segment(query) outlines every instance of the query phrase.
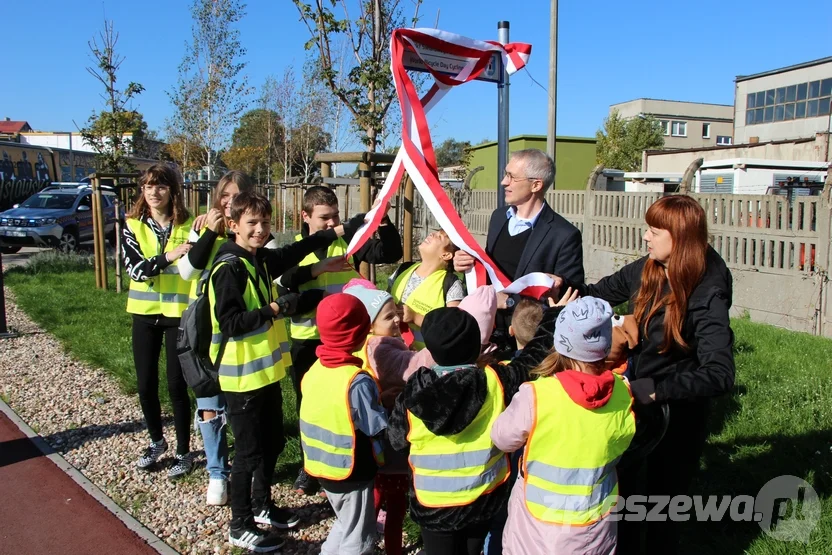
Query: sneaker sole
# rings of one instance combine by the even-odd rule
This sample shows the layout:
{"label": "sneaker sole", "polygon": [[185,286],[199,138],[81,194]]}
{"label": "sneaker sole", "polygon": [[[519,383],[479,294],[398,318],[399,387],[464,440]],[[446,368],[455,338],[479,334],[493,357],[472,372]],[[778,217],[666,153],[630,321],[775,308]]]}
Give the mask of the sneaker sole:
{"label": "sneaker sole", "polygon": [[285,542],[281,542],[280,544],[274,546],[264,547],[255,546],[251,546],[245,542],[229,537],[229,542],[232,546],[241,548],[251,552],[260,553],[267,553],[277,551],[281,549],[285,544]]}
{"label": "sneaker sole", "polygon": [[206,499],[206,505],[213,506],[222,506],[226,505],[228,501],[227,496],[223,498],[218,502],[215,502],[211,500]]}
{"label": "sneaker sole", "polygon": [[296,527],[300,521],[298,517],[294,520],[286,523],[275,523],[267,519],[265,519],[255,516],[254,519],[255,523],[270,526],[274,528],[281,529],[291,529]]}

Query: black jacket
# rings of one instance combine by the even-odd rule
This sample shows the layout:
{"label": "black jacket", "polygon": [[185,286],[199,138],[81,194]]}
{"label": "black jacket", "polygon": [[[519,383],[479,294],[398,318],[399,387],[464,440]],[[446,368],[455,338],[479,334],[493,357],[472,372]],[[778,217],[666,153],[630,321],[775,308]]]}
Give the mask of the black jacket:
{"label": "black jacket", "polygon": [[[248,310],[243,299],[244,290],[240,286],[246,282],[240,280],[233,265],[227,264],[217,269],[211,277],[211,284],[215,293],[215,304],[212,308],[219,323],[221,334],[229,336],[238,336],[257,329],[275,316],[273,311],[267,304],[275,299],[267,299],[258,310]],[[318,248],[326,248],[337,236],[334,230],[325,230],[317,233],[303,240],[275,249],[259,248],[254,256],[233,242],[226,242],[218,249],[217,256],[227,252],[249,261],[258,271],[258,278],[270,284],[273,280],[287,269],[295,265],[311,252]]]}
{"label": "black jacket", "polygon": [[[390,224],[378,226],[378,239],[371,238],[355,253],[354,258],[356,266],[361,262],[377,264],[384,263],[395,263],[403,257],[403,250],[401,238],[395,226]],[[296,266],[284,272],[280,277],[280,285],[288,291],[297,292],[300,285],[312,280],[311,269],[310,265]],[[365,214],[358,214],[344,224],[344,241],[348,244],[364,222]],[[327,246],[314,250],[317,257],[322,260],[327,256]],[[307,237],[309,233],[307,224],[302,224],[301,237]],[[298,312],[303,313],[312,310],[317,306],[317,302],[311,307],[298,308]]]}
{"label": "black jacket", "polygon": [[[462,369],[439,376],[431,369],[423,367],[410,377],[398,398],[388,423],[388,438],[392,447],[400,452],[410,447],[407,438],[409,431],[408,410],[421,419],[432,433],[439,435],[453,435],[461,432],[474,420],[486,398],[487,388],[485,373],[478,369]],[[430,508],[422,506],[416,499],[411,480],[410,491],[410,507],[413,520],[425,528],[441,531],[458,530],[475,523],[489,520],[506,503],[510,492],[508,481],[468,506],[448,508]],[[530,380],[529,372],[542,362],[551,351],[556,316],[560,313],[560,308],[550,308],[545,311],[535,337],[518,356],[507,365],[498,364],[492,366],[498,375],[504,391],[504,400],[507,406],[522,384]]]}
{"label": "black jacket", "polygon": [[[716,396],[730,391],[734,385],[735,371],[733,352],[733,333],[730,327],[729,312],[732,300],[732,276],[724,261],[712,247],[707,248],[705,274],[689,299],[687,312],[682,329],[683,338],[691,349],[685,350],[675,346],[663,354],[659,353],[664,333],[664,308],[660,309],[650,321],[647,330],[640,330],[639,344],[633,352],[634,378],[653,378],[656,388],[656,401],[661,402],[686,400],[690,401]],[[578,286],[581,296],[589,295],[605,299],[613,306],[629,301],[631,314],[634,301],[641,283],[641,274],[648,256],[626,266],[595,284]]]}
{"label": "black jacket", "polygon": [[[543,207],[523,251],[517,268],[516,277],[538,272],[553,274],[574,282],[583,283],[584,277],[582,239],[580,230],[564,218],[552,210],[546,202]],[[492,256],[496,240],[507,221],[506,208],[498,208],[491,214],[486,246],[487,255]]]}

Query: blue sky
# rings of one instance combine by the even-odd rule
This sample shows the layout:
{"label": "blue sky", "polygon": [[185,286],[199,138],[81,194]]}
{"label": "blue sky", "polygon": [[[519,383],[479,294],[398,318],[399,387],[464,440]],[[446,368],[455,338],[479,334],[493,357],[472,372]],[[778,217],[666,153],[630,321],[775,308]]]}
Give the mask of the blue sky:
{"label": "blue sky", "polygon": [[[702,0],[694,5],[665,0],[597,1],[560,0],[559,23],[558,135],[592,136],[608,112],[610,104],[641,97],[733,104],[734,77],[832,55],[827,35],[832,25],[832,11],[827,0],[806,0],[795,5],[766,0],[751,2]],[[42,0],[36,4],[6,1],[1,12],[7,37],[3,65],[4,84],[0,89],[0,117],[28,121],[37,130],[73,130],[84,123],[93,109],[101,109],[100,86],[84,69],[89,64],[87,41],[100,30],[105,11],[120,33],[119,51],[125,58],[120,77],[124,84],[132,80],[146,86],[136,105],[152,128],[160,129],[171,110],[166,93],[175,83],[186,40],[190,38],[189,2],[184,0],[146,0],[142,2]],[[439,9],[439,28],[479,39],[496,39],[496,21],[510,20],[512,40],[532,43],[533,53],[527,70],[545,87],[548,83],[549,1],[425,0],[420,10],[421,26],[433,26]],[[267,75],[280,75],[287,64],[301,67],[306,55],[302,47],[308,36],[291,0],[251,0],[240,28],[251,85],[259,86]],[[496,86],[484,83],[471,83],[453,90],[430,115],[435,142],[448,137],[474,141],[496,138]],[[512,78],[510,134],[546,134],[547,94],[523,71]]]}

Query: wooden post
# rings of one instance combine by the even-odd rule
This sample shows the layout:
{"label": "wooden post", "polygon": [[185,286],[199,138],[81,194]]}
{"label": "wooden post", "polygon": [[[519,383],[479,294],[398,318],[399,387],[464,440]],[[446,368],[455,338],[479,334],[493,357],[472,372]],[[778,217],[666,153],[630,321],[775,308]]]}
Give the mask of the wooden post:
{"label": "wooden post", "polygon": [[121,259],[121,236],[120,205],[121,204],[118,198],[114,199],[115,221],[115,267],[116,289],[117,294],[122,292],[122,282]]}
{"label": "wooden post", "polygon": [[[360,212],[367,213],[370,208],[371,173],[369,164],[363,161],[358,164],[360,192]],[[365,262],[361,262],[359,272],[364,278],[372,280],[369,265]]]}
{"label": "wooden post", "polygon": [[324,178],[331,178],[332,176],[332,172],[331,163],[329,162],[322,162],[320,163],[321,171],[321,177]]}
{"label": "wooden post", "polygon": [[413,202],[414,190],[414,183],[408,174],[405,183],[403,205],[403,247],[404,253],[403,260],[410,263],[413,259],[412,257],[413,235],[413,224],[414,206]]}
{"label": "wooden post", "polygon": [[293,219],[292,224],[293,230],[297,230],[301,228],[298,224],[299,213],[298,208],[298,187],[296,184],[293,188]]}
{"label": "wooden post", "polygon": [[96,288],[107,290],[106,256],[104,240],[104,220],[102,206],[102,200],[99,177],[95,176],[92,182],[93,189],[92,196],[93,243],[94,247],[94,262],[96,278]]}

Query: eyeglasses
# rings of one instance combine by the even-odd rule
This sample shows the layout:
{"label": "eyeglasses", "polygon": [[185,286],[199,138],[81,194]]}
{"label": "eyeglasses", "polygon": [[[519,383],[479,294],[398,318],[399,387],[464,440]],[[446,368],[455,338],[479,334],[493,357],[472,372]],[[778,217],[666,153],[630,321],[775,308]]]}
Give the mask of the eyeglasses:
{"label": "eyeglasses", "polygon": [[149,192],[154,190],[160,193],[165,193],[169,191],[171,187],[164,185],[145,185],[141,188],[145,191]]}
{"label": "eyeglasses", "polygon": [[503,176],[503,180],[508,179],[510,183],[513,182],[518,182],[526,180],[533,181],[538,180],[541,178],[531,177],[518,177],[514,176],[509,172],[506,171]]}

